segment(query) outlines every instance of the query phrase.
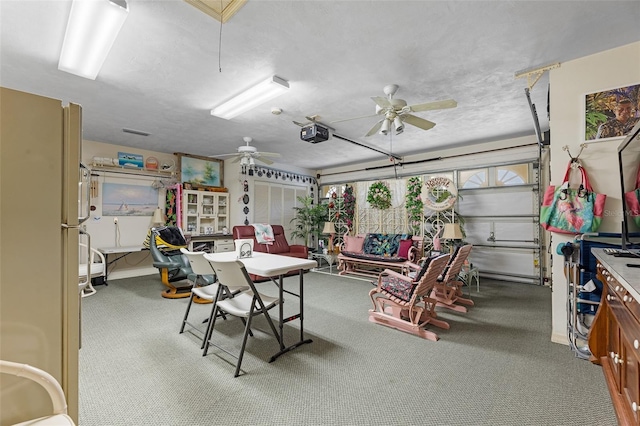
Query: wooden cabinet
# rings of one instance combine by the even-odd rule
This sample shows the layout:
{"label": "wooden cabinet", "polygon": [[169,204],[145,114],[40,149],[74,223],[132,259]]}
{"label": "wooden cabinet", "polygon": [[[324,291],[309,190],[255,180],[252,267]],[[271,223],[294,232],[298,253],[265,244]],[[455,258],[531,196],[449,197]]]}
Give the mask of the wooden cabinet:
{"label": "wooden cabinet", "polygon": [[234,251],[234,242],[231,235],[187,235],[188,250],[193,251],[203,251],[209,253],[217,253],[221,252]]}
{"label": "wooden cabinet", "polygon": [[618,274],[613,272],[612,267],[598,261],[598,278],[605,284],[601,306],[594,320],[589,336],[589,346],[593,355],[592,362],[601,364],[606,380],[619,423],[623,425],[640,425],[640,305],[637,298],[629,289],[634,287]]}
{"label": "wooden cabinet", "polygon": [[224,228],[229,228],[228,207],[228,193],[211,192],[207,191],[186,190],[183,192],[182,211],[182,226],[183,232],[195,235],[209,235],[217,233],[222,233]]}

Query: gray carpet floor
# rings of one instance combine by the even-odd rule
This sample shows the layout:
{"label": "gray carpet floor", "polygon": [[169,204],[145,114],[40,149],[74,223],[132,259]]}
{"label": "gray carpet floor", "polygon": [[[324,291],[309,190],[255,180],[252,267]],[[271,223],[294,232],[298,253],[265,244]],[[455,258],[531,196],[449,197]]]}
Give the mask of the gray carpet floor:
{"label": "gray carpet floor", "polygon": [[[233,378],[235,360],[214,347],[206,358],[201,356],[199,339],[192,333],[178,333],[188,299],[163,299],[159,294],[164,288],[157,275],[110,281],[109,286],[99,286],[97,294],[82,300],[82,348],[80,352],[80,425],[89,425],[394,425],[616,425],[616,420],[600,367],[575,357],[568,346],[551,343],[551,292],[550,288],[482,279],[480,292],[471,291],[475,304],[466,315],[441,309],[440,318],[450,322],[450,330],[430,328],[441,336],[438,343],[368,322],[370,282],[310,272],[305,275],[305,335],[314,341],[284,355],[271,364],[266,361],[279,349],[262,318],[256,319],[255,336],[249,340],[240,378]],[[217,321],[214,339],[232,351],[239,350],[243,328],[239,320]],[[293,343],[299,335],[298,321],[285,324],[285,341]],[[194,305],[191,316],[196,322],[207,317],[212,305]],[[296,298],[285,295],[285,315],[296,313]],[[257,289],[268,294],[277,294],[273,283],[260,283]],[[297,288],[297,278],[286,278],[286,288]],[[277,318],[277,307],[271,316]]]}

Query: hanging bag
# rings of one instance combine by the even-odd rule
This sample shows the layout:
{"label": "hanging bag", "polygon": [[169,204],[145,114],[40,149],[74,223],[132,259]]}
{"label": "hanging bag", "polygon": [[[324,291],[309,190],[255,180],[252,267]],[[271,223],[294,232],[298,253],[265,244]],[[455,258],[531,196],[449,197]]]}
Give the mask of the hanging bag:
{"label": "hanging bag", "polygon": [[628,215],[632,218],[636,225],[636,226],[640,227],[640,165],[639,165],[636,178],[635,190],[625,193],[625,207],[628,211]]}
{"label": "hanging bag", "polygon": [[[540,218],[541,226],[548,231],[567,234],[579,234],[596,232],[601,224],[606,196],[605,194],[596,194],[592,189],[585,169],[578,162],[570,161],[561,186],[549,185],[545,192],[541,209]],[[571,170],[578,170],[581,174],[581,182],[579,188],[571,188],[569,184]],[[572,167],[573,163],[577,165]]]}

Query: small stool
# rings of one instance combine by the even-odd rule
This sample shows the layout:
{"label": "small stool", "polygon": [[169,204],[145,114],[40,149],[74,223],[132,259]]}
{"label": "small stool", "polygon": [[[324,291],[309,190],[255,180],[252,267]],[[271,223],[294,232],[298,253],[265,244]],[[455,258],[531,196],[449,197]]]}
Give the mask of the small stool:
{"label": "small stool", "polygon": [[476,267],[466,265],[461,268],[459,275],[459,278],[462,279],[469,288],[470,292],[470,287],[473,279],[476,283],[477,292],[479,292],[479,269]]}

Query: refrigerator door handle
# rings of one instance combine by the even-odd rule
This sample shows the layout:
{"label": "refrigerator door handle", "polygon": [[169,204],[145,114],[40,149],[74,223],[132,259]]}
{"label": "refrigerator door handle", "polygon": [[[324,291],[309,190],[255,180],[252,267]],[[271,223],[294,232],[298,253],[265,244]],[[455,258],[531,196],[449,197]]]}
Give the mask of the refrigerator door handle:
{"label": "refrigerator door handle", "polygon": [[79,234],[85,236],[86,236],[87,244],[86,243],[87,249],[86,257],[87,267],[87,283],[90,282],[91,278],[91,265],[92,261],[91,256],[91,243],[90,234],[81,228],[79,228]]}

